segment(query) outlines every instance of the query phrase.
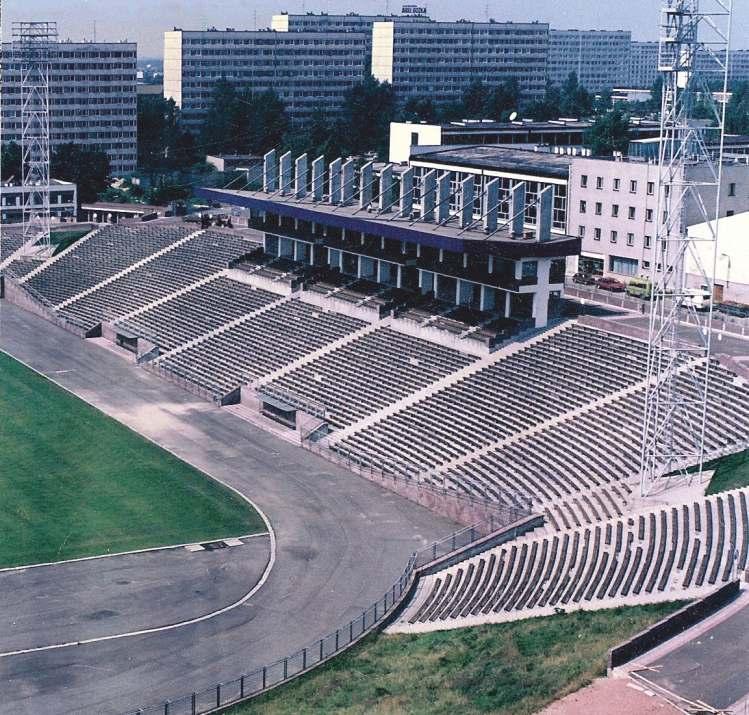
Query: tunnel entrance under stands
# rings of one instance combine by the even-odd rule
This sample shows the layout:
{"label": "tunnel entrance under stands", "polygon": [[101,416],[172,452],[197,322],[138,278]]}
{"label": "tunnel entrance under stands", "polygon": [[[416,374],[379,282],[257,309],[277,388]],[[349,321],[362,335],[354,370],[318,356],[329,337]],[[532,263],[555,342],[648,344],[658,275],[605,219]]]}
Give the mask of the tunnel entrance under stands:
{"label": "tunnel entrance under stands", "polygon": [[129,333],[117,332],[115,341],[117,346],[122,348],[132,353],[137,354],[138,352],[138,337]]}

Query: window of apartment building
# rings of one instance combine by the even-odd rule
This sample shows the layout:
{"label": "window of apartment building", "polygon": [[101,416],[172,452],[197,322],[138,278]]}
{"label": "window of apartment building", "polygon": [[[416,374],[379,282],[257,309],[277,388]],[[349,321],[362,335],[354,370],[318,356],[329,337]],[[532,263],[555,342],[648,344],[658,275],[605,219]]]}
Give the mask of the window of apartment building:
{"label": "window of apartment building", "polygon": [[635,241],[634,233],[628,233],[627,236],[627,246],[631,247],[634,246],[634,239]]}
{"label": "window of apartment building", "polygon": [[616,230],[612,230],[610,234],[610,242],[613,244],[617,243],[618,237],[618,233]]}
{"label": "window of apartment building", "polygon": [[613,183],[613,190],[615,191],[619,191],[620,189],[620,179],[618,178],[614,178]]}
{"label": "window of apartment building", "polygon": [[647,183],[647,194],[652,196],[653,194],[654,196],[655,183],[651,181]]}
{"label": "window of apartment building", "polygon": [[650,262],[651,261],[644,260],[643,259],[642,264],[643,269],[649,269],[651,265]]}
{"label": "window of apartment building", "polygon": [[594,240],[596,241],[600,241],[601,239],[601,229],[599,228],[595,228],[594,231]]}
{"label": "window of apartment building", "polygon": [[728,196],[731,197],[735,197],[736,195],[736,183],[732,182],[730,183],[729,184],[729,189]]}
{"label": "window of apartment building", "polygon": [[619,213],[619,205],[617,204],[612,204],[611,216],[615,218],[618,217]]}
{"label": "window of apartment building", "polygon": [[580,176],[580,184],[581,188],[587,188],[588,180],[588,176],[584,174]]}
{"label": "window of apartment building", "polygon": [[635,180],[630,180],[629,185],[629,189],[630,193],[636,193],[637,191],[637,181]]}
{"label": "window of apartment building", "polygon": [[602,215],[602,203],[600,202],[596,202],[595,205],[595,214],[599,216]]}
{"label": "window of apartment building", "polygon": [[582,238],[585,236],[585,227],[584,225],[580,225],[578,231],[578,236]]}
{"label": "window of apartment building", "polygon": [[652,245],[652,237],[649,235],[645,235],[644,238],[644,248],[646,249],[650,249]]}
{"label": "window of apartment building", "polygon": [[603,189],[603,177],[599,176],[597,177],[596,178],[596,189]]}
{"label": "window of apartment building", "polygon": [[633,221],[636,217],[636,208],[632,206],[628,207],[628,219]]}
{"label": "window of apartment building", "polygon": [[646,209],[645,214],[645,221],[648,222],[652,222],[653,220],[653,210],[651,209]]}
{"label": "window of apartment building", "polygon": [[733,210],[727,210],[726,215],[728,217],[733,216],[735,213],[735,211]]}
{"label": "window of apartment building", "polygon": [[579,203],[579,212],[582,214],[586,213],[586,201],[582,200]]}

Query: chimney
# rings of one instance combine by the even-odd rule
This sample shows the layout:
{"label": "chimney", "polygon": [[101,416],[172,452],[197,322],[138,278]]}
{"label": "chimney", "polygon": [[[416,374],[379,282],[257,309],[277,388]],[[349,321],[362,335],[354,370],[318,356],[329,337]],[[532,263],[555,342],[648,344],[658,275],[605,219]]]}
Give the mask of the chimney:
{"label": "chimney", "polygon": [[399,217],[410,217],[413,207],[413,188],[414,182],[413,169],[409,168],[401,173],[400,180],[400,186]]}
{"label": "chimney", "polygon": [[431,170],[422,177],[421,192],[421,219],[424,221],[433,221],[435,213],[436,175],[436,170]]}
{"label": "chimney", "polygon": [[295,162],[295,196],[298,198],[303,198],[307,193],[308,167],[308,157],[306,153],[304,153],[297,158]]}
{"label": "chimney", "polygon": [[341,158],[338,158],[329,164],[329,203],[334,204],[338,203],[341,190],[341,172],[342,162]]}
{"label": "chimney", "polygon": [[524,230],[525,207],[526,197],[526,189],[525,182],[519,182],[511,188],[510,195],[510,203],[511,231],[512,237],[522,237]]}
{"label": "chimney", "polygon": [[382,168],[380,175],[379,190],[378,205],[379,211],[389,211],[392,202],[393,176],[392,164],[389,164]]}
{"label": "chimney", "polygon": [[281,155],[279,162],[279,187],[281,195],[286,195],[292,188],[292,160],[291,152],[289,151]]}
{"label": "chimney", "polygon": [[539,195],[536,210],[536,223],[535,238],[540,242],[550,241],[551,237],[552,214],[553,204],[553,186],[547,186]]}
{"label": "chimney", "polygon": [[448,218],[449,214],[450,172],[443,172],[437,179],[436,218],[437,223],[444,223]]}
{"label": "chimney", "polygon": [[495,178],[488,182],[485,186],[483,200],[483,224],[484,230],[488,233],[492,233],[497,229],[498,221],[499,185],[499,180]]}
{"label": "chimney", "polygon": [[312,163],[312,181],[311,185],[313,201],[317,202],[322,201],[324,189],[324,156],[318,156]]}
{"label": "chimney", "polygon": [[359,178],[359,205],[362,209],[367,207],[372,203],[374,176],[373,162],[369,161],[361,167]]}
{"label": "chimney", "polygon": [[355,164],[353,159],[349,159],[342,165],[342,174],[340,198],[340,202],[343,206],[349,204],[353,199],[355,191],[354,180],[354,172]]}
{"label": "chimney", "polygon": [[278,187],[278,180],[276,154],[276,149],[272,149],[263,156],[263,191],[266,193],[271,193],[276,191]]}

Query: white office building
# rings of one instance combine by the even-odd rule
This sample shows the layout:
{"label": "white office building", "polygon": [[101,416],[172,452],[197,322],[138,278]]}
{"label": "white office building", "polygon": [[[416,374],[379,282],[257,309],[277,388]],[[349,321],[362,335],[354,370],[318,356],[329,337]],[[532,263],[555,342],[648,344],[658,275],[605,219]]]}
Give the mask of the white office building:
{"label": "white office building", "polygon": [[194,131],[198,130],[211,104],[215,83],[221,79],[228,79],[239,89],[259,93],[272,88],[277,92],[293,119],[308,119],[316,107],[335,110],[340,107],[346,90],[363,79],[366,54],[364,50],[366,35],[358,32],[294,32],[217,30],[187,31],[178,29],[164,33],[164,97],[174,100],[181,110],[185,126]]}
{"label": "white office building", "polygon": [[[50,141],[52,150],[66,142],[105,150],[109,157],[113,174],[124,174],[135,170],[137,161],[137,114],[136,69],[137,45],[133,43],[109,43],[59,42],[52,56],[50,71]],[[20,142],[22,130],[21,117],[21,62],[13,51],[13,43],[2,43],[2,142]]]}
{"label": "white office building", "polygon": [[572,71],[577,74],[579,83],[589,91],[594,92],[626,85],[629,77],[629,66],[631,35],[630,31],[588,30],[559,30],[551,29],[549,35],[549,52],[548,75],[550,82],[559,85],[566,81]]}
{"label": "white office building", "polygon": [[399,101],[414,96],[431,98],[436,104],[456,101],[472,81],[481,80],[488,85],[496,85],[513,78],[518,80],[525,99],[541,98],[544,94],[548,51],[548,25],[543,23],[455,22],[437,22],[426,19],[419,20],[396,18],[372,24],[372,73],[377,80],[390,82]]}

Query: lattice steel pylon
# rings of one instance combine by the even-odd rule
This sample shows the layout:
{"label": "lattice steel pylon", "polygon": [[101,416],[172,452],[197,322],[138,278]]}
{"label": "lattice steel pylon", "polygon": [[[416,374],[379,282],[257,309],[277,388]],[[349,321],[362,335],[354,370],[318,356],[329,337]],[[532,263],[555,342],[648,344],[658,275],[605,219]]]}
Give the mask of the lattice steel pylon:
{"label": "lattice steel pylon", "polygon": [[13,22],[13,58],[20,65],[21,77],[21,112],[22,134],[21,138],[23,203],[23,241],[46,247],[50,246],[50,203],[49,196],[50,174],[50,149],[49,82],[51,61],[57,46],[57,27],[55,22]]}
{"label": "lattice steel pylon", "polygon": [[[720,89],[726,97],[732,0],[663,0],[658,66],[663,78],[659,156],[657,231],[651,263],[651,295],[647,382],[642,431],[640,490],[643,497],[665,483],[662,477],[673,474],[692,475],[691,466],[701,473],[705,455],[704,435],[706,426],[712,332],[713,282],[715,270],[724,134],[725,102],[715,102],[712,92]],[[687,284],[686,259],[689,255],[699,274],[699,289],[709,292],[709,308],[703,318],[697,310],[700,299]],[[690,237],[687,225],[687,210],[694,222],[708,225],[707,239]],[[702,108],[708,107],[709,122],[695,119],[695,107],[698,97]],[[705,252],[697,250],[697,244],[706,241],[711,244]],[[712,256],[705,262],[700,256]]]}

